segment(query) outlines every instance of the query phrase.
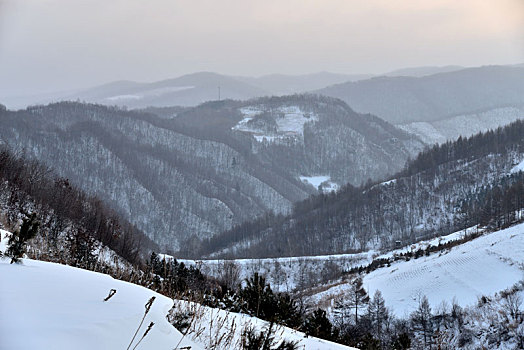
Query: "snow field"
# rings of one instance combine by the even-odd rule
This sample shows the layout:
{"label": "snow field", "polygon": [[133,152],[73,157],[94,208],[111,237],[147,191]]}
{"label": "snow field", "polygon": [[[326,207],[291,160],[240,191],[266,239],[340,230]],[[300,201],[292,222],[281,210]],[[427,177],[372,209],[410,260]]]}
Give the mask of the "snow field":
{"label": "snow field", "polygon": [[[140,339],[151,321],[156,324],[136,349],[173,349],[182,336],[167,320],[165,316],[174,303],[171,299],[142,287],[114,279],[107,275],[52,263],[23,259],[23,264],[9,264],[9,260],[1,258],[0,263],[0,310],[0,348],[13,350],[26,349],[126,349],[130,342],[144,314],[146,302],[153,296],[157,297],[146,317],[133,345]],[[190,340],[184,339],[182,344],[197,349],[204,349]],[[116,289],[116,294],[106,302],[103,301],[111,289]]]}
{"label": "snow field", "polygon": [[[437,307],[444,301],[449,304],[455,299],[459,305],[466,306],[475,303],[480,296],[494,294],[510,287],[524,278],[523,266],[524,260],[524,224],[520,224],[510,228],[485,235],[441,253],[435,253],[427,257],[423,257],[405,262],[394,262],[391,266],[378,269],[370,273],[363,278],[364,285],[369,295],[373,295],[376,290],[380,290],[389,308],[398,316],[404,316],[415,310],[421,297],[425,295],[433,308]],[[350,288],[349,284],[342,284],[329,289],[314,296],[315,300],[329,300],[345,294]]]}
{"label": "snow field", "polygon": [[[145,305],[151,297],[155,299],[139,330],[131,348],[138,344],[137,349],[170,350],[190,346],[192,350],[207,349],[216,344],[215,349],[238,349],[244,329],[253,328],[260,332],[268,327],[268,322],[249,316],[206,307],[196,304],[171,299],[141,286],[114,279],[107,275],[63,265],[24,258],[22,264],[10,264],[8,258],[0,258],[0,349],[18,350],[33,349],[126,349],[145,314]],[[299,349],[352,349],[345,346],[311,337],[306,338],[304,334],[285,327],[277,326],[275,336],[277,343],[283,339],[299,342]],[[171,310],[179,310],[190,307],[199,313],[192,326],[197,332],[184,336],[169,323],[167,317]],[[1,231],[0,249],[5,251],[8,232]],[[151,321],[155,325],[144,339],[138,343]],[[117,293],[107,301],[103,301],[114,288]],[[227,342],[223,341],[226,336],[231,339]]]}
{"label": "snow field", "polygon": [[[239,267],[241,280],[251,277],[256,272],[266,277],[273,290],[290,292],[300,286],[300,282],[305,276],[309,278],[317,273],[321,278],[324,267],[335,266],[341,271],[348,270],[354,267],[365,266],[372,262],[374,258],[387,258],[412,250],[425,249],[430,246],[436,246],[455,240],[463,238],[465,234],[470,234],[477,231],[476,226],[458,232],[428,240],[423,241],[397,249],[382,254],[374,249],[362,253],[310,256],[256,259],[247,259],[225,260],[218,259],[210,260],[199,260],[177,259],[187,265],[196,265],[206,274],[216,277],[220,276],[224,263],[232,261]],[[168,261],[173,256],[165,255]],[[159,258],[162,259],[163,254],[159,254]]]}

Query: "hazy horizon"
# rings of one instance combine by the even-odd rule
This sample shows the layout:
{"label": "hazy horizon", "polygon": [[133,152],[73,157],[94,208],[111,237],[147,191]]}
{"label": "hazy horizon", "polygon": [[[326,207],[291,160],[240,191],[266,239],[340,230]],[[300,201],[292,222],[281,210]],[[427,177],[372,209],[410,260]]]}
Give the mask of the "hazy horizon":
{"label": "hazy horizon", "polygon": [[411,0],[393,4],[384,0],[372,0],[367,2],[330,0],[326,1],[209,1],[121,0],[109,1],[93,0],[78,2],[63,0],[0,0],[0,96],[28,95],[85,88],[120,80],[148,82],[172,78],[191,73],[205,71],[234,76],[260,76],[270,74],[294,75],[327,72],[346,74],[379,74],[410,67],[459,65],[469,67],[499,64],[516,64],[524,62],[524,3],[519,0],[505,0],[494,3],[472,0],[458,2],[447,0],[418,2]]}

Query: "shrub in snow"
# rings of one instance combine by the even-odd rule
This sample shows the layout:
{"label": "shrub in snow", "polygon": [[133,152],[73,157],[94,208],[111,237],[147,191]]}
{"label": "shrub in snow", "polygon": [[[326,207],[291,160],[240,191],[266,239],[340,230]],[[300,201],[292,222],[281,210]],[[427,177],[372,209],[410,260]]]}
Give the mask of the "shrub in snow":
{"label": "shrub in snow", "polygon": [[252,277],[246,280],[246,286],[239,291],[240,298],[243,302],[243,311],[250,315],[258,317],[268,321],[275,321],[283,325],[290,327],[298,327],[301,322],[301,315],[294,299],[289,295],[285,293],[274,293],[264,277],[256,273]]}
{"label": "shrub in snow", "polygon": [[336,330],[332,325],[326,315],[326,311],[319,309],[315,310],[312,314],[308,316],[304,325],[304,330],[307,335],[316,337],[328,340],[336,340],[338,336]]}
{"label": "shrub in snow", "polygon": [[38,231],[39,224],[36,220],[36,214],[33,213],[28,219],[24,219],[21,227],[19,231],[15,231],[11,236],[8,241],[8,247],[6,251],[6,255],[11,258],[11,263],[18,263],[23,256],[25,252],[26,245],[29,240],[35,237]]}
{"label": "shrub in snow", "polygon": [[294,350],[298,349],[297,342],[290,341],[290,342],[284,340],[278,344],[278,341],[275,341],[274,323],[272,321],[264,331],[260,332],[256,332],[255,328],[249,328],[244,330],[242,334],[242,350]]}

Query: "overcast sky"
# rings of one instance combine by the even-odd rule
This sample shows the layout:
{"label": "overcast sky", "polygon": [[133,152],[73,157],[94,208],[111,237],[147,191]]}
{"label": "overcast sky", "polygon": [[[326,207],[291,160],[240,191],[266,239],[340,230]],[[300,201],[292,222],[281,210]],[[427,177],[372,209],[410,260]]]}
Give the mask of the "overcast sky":
{"label": "overcast sky", "polygon": [[276,0],[0,0],[0,96],[42,92],[84,87],[121,79],[144,81],[160,80],[198,71],[212,71],[227,74],[256,76],[271,73],[299,74],[326,71],[345,73],[378,73],[409,66],[456,64],[470,66],[524,62],[524,0]]}

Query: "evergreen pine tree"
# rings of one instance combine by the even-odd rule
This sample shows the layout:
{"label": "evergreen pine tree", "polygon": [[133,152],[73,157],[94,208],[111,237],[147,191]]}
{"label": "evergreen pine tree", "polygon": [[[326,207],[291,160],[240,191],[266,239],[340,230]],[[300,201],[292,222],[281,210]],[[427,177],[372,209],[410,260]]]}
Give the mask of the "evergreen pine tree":
{"label": "evergreen pine tree", "polygon": [[307,335],[316,337],[328,340],[332,340],[334,337],[333,331],[333,327],[326,315],[326,311],[319,308],[312,313],[312,314],[308,316],[304,325],[304,331]]}

